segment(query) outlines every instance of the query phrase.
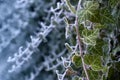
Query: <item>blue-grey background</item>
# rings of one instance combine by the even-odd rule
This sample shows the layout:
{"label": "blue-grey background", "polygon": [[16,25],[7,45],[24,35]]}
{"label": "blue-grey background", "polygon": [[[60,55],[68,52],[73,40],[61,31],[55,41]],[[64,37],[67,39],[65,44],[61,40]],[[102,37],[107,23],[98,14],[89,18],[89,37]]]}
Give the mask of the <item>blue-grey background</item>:
{"label": "blue-grey background", "polygon": [[[61,56],[65,56],[66,50],[64,46],[65,40],[65,34],[64,36],[65,31],[64,27],[63,16],[62,16],[64,11],[61,9],[60,11],[60,6],[58,6],[63,4],[58,0],[0,0],[0,80],[57,80],[57,76],[55,72],[57,68],[59,71],[65,70],[61,67],[62,65]],[[24,61],[24,62],[21,66],[20,63],[17,63],[17,60],[21,62]],[[18,59],[14,61],[13,62],[9,60],[16,58]],[[24,52],[27,48],[29,50],[25,52]],[[13,69],[13,71],[9,70]],[[35,45],[33,44],[36,43]],[[22,49],[20,48],[23,47]]]}

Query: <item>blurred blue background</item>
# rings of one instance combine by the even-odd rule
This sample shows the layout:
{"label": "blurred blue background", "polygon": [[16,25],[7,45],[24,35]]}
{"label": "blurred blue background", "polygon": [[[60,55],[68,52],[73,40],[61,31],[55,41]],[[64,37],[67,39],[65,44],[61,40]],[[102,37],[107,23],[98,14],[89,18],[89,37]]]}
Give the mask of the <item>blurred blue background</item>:
{"label": "blurred blue background", "polygon": [[63,10],[60,10],[60,5],[62,5],[59,0],[0,0],[0,80],[57,80],[57,77],[55,71],[56,69],[61,70],[65,70],[60,66],[62,66],[62,62],[60,57],[64,55],[65,52],[66,54],[66,49],[64,49],[65,38],[64,34],[65,32],[64,27],[63,18],[62,14]]}

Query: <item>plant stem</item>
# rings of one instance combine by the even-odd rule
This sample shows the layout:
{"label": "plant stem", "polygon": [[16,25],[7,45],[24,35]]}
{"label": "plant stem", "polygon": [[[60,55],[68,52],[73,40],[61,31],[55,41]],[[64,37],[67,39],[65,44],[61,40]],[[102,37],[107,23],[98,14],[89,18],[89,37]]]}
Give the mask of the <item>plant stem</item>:
{"label": "plant stem", "polygon": [[79,29],[78,18],[77,13],[81,6],[80,7],[81,3],[81,0],[79,0],[77,8],[76,17],[75,24],[77,35],[77,40],[79,47],[80,52],[80,56],[82,61],[83,70],[84,70],[86,77],[87,80],[89,80],[89,77],[87,71],[86,64],[85,66],[83,55],[81,42],[80,38]]}

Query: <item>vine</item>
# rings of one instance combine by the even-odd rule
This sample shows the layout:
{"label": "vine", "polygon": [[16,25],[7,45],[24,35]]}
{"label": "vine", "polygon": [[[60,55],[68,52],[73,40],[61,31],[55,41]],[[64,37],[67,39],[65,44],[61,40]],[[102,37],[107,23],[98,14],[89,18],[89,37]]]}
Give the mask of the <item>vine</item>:
{"label": "vine", "polygon": [[[72,72],[77,72],[74,74],[70,74],[74,76],[73,79],[74,80],[118,80],[120,79],[119,74],[120,76],[120,39],[117,37],[120,37],[120,26],[119,22],[120,18],[120,2],[119,0],[113,1],[115,0],[105,0],[107,1],[99,0],[85,0],[73,1],[65,0],[67,6],[71,13],[75,15],[74,20],[70,20],[69,18],[65,18],[65,22],[67,23],[66,34],[67,37],[65,38],[69,39],[69,41],[66,46],[69,52],[71,53],[70,58],[72,64],[68,67],[73,69]],[[70,3],[76,1],[77,2],[77,6],[74,6]],[[70,28],[71,26],[69,25],[73,25],[72,28]],[[73,35],[77,36],[75,37],[71,36]],[[72,42],[71,40],[72,38]],[[74,45],[74,49],[73,47]]]}

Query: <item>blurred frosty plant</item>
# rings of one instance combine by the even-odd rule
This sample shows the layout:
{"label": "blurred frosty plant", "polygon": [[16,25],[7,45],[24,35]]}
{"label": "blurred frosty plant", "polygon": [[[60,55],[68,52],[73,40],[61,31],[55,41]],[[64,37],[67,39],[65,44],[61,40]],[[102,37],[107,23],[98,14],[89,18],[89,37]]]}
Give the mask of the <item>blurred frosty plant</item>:
{"label": "blurred frosty plant", "polygon": [[[15,80],[19,78],[19,80],[39,80],[39,78],[43,80],[47,79],[48,78],[43,76],[47,75],[51,78],[48,79],[51,80],[56,79],[55,74],[55,69],[60,67],[62,64],[61,56],[67,54],[63,54],[67,51],[64,48],[64,25],[63,19],[64,21],[63,15],[66,14],[63,9],[61,10],[63,3],[55,0],[42,0],[44,1],[38,0],[17,0],[14,5],[16,9],[15,11],[19,10],[22,17],[22,15],[26,16],[24,17],[27,23],[25,26],[26,29],[24,31],[24,26],[20,25],[18,24],[17,26],[23,27],[21,31],[21,34],[28,34],[27,37],[31,37],[22,41],[22,38],[19,39],[19,42],[24,42],[24,45],[23,43],[14,48],[14,50],[16,50],[11,53],[15,52],[16,53],[7,56],[8,59],[6,60],[10,63],[7,63],[7,67],[5,64],[4,72],[5,75],[1,77],[1,75],[0,74],[0,79],[7,80]],[[31,29],[31,33],[30,34],[26,31],[30,29]],[[20,20],[21,21],[20,18],[18,16],[18,20],[14,20],[16,21]],[[21,24],[24,22],[24,18],[22,23]],[[5,67],[6,68],[8,69],[5,70]],[[3,73],[0,73],[1,74],[3,75]],[[54,3],[58,2],[57,3],[57,4]],[[13,31],[14,32],[17,30]],[[58,34],[57,36],[55,35]],[[17,36],[20,37],[22,36]],[[22,46],[21,48],[20,45]],[[29,25],[29,29],[28,27]]]}

